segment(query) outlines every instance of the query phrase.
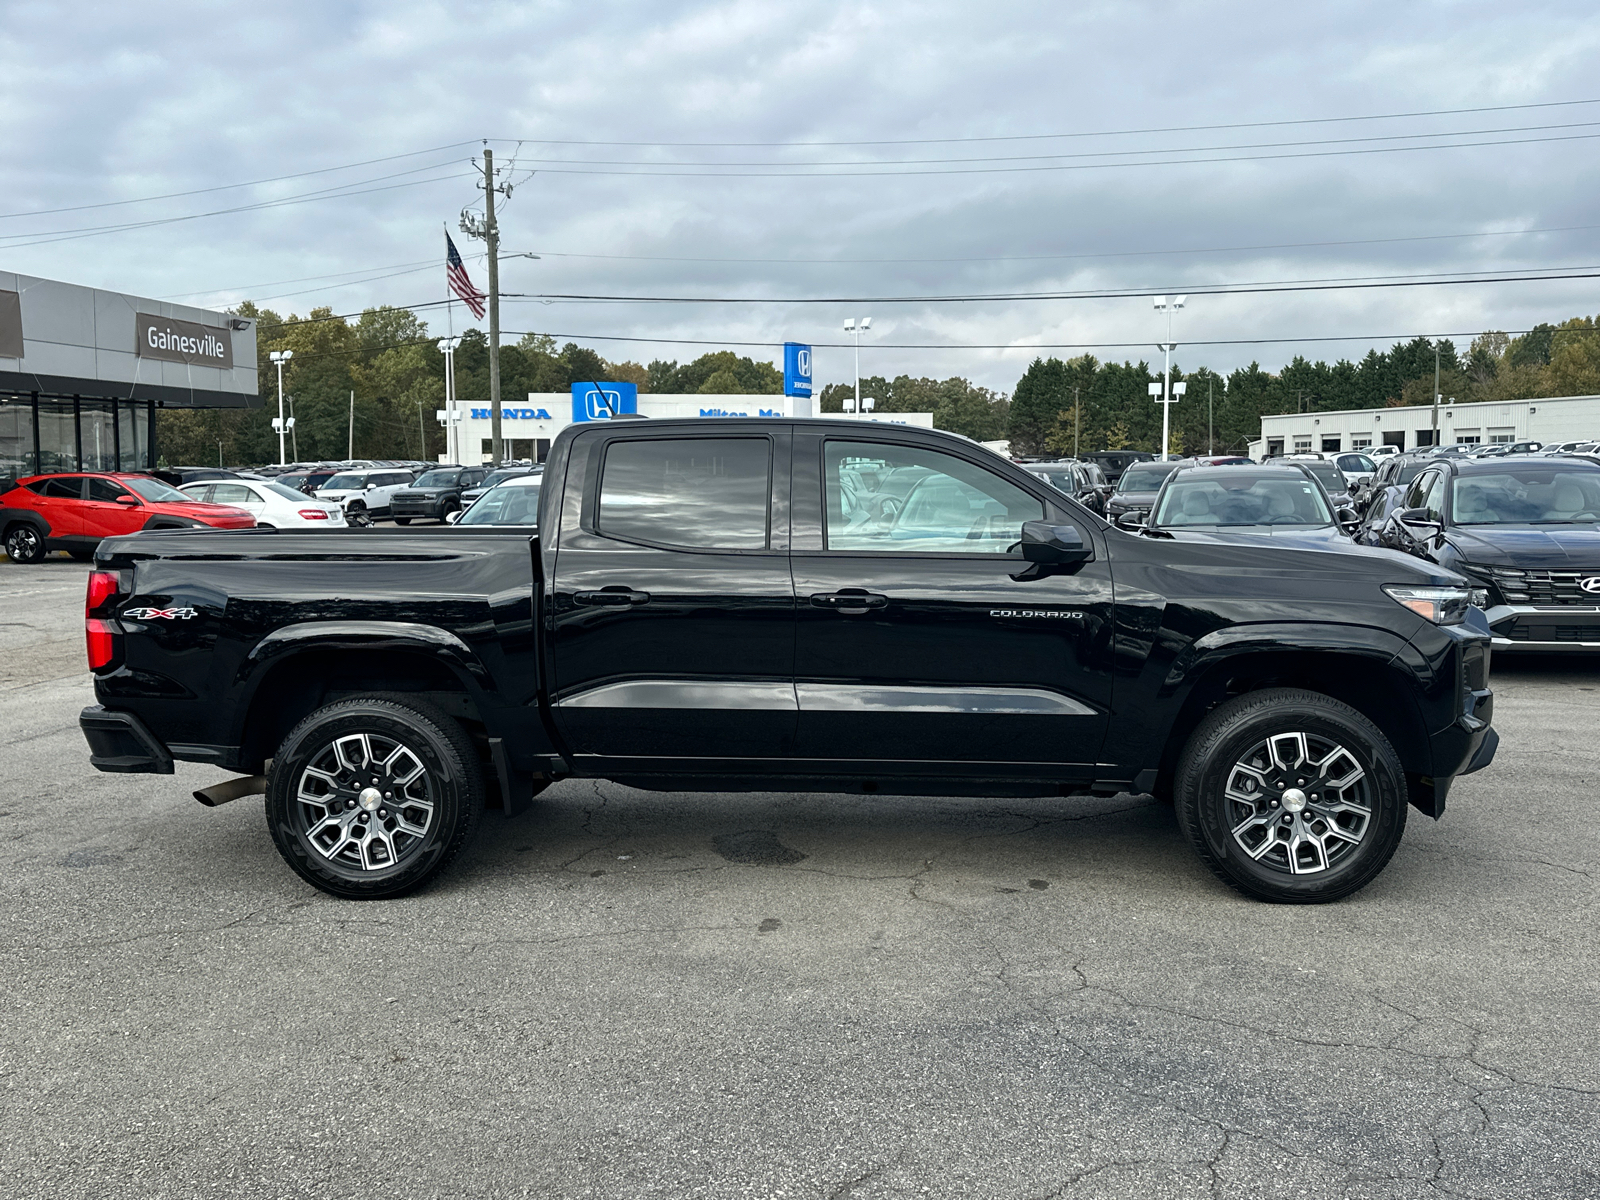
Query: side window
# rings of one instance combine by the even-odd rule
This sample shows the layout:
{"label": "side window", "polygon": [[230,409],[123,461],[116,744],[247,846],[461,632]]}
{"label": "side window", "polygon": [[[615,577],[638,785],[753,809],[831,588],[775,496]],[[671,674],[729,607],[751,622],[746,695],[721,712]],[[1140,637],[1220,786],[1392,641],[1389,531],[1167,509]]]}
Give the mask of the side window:
{"label": "side window", "polygon": [[700,549],[765,549],[768,545],[771,442],[765,438],[688,438],[678,439],[614,441],[607,447],[601,478],[596,528],[602,535],[621,539]]}
{"label": "side window", "polygon": [[1421,506],[1426,508],[1431,519],[1442,520],[1447,474],[1442,470],[1429,475],[1426,495]]}
{"label": "side window", "polygon": [[1408,509],[1425,507],[1428,490],[1430,483],[1435,476],[1434,472],[1426,472],[1416,477],[1405,494],[1403,506]]}
{"label": "side window", "polygon": [[114,503],[122,496],[128,494],[124,488],[110,480],[91,476],[88,480],[88,499],[95,502]]}
{"label": "side window", "polygon": [[80,499],[82,495],[82,477],[52,477],[29,485],[30,489],[42,497],[54,499]]}
{"label": "side window", "polygon": [[884,443],[830,440],[825,443],[824,458],[826,549],[886,553],[1003,554],[1018,540],[1023,522],[1043,519],[1043,502],[991,472],[943,452]]}
{"label": "side window", "polygon": [[210,502],[221,504],[246,504],[255,502],[256,498],[249,488],[241,484],[231,483],[220,483],[213,485],[210,494]]}

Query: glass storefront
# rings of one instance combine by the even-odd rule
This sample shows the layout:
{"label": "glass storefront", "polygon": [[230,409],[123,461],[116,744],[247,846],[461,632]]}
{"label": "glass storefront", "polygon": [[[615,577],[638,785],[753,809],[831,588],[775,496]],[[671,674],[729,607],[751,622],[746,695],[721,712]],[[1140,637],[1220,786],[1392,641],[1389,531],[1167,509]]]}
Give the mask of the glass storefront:
{"label": "glass storefront", "polygon": [[40,397],[14,394],[0,395],[0,475],[15,476],[73,470],[138,471],[153,469],[150,432],[154,406],[150,401],[125,399]]}

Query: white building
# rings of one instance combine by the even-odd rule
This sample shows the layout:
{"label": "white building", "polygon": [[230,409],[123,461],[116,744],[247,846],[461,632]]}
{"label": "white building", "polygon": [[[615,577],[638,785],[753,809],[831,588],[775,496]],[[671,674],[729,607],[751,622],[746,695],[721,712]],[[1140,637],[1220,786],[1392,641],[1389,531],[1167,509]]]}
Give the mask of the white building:
{"label": "white building", "polygon": [[[638,414],[652,418],[807,417],[818,415],[847,420],[867,420],[932,428],[932,413],[867,413],[858,418],[853,414],[815,413],[812,397],[773,395],[640,394],[636,397]],[[539,461],[546,459],[551,441],[575,419],[573,396],[568,392],[528,394],[525,404],[512,399],[502,401],[502,431],[506,458]],[[439,409],[435,415],[447,428],[449,443],[441,462],[490,461],[492,450],[492,422],[489,404],[484,400],[458,400],[451,406],[460,415],[451,420]],[[472,459],[473,447],[478,447],[478,458]]]}
{"label": "white building", "polygon": [[1250,444],[1249,455],[1254,459],[1304,451],[1338,452],[1390,445],[1406,450],[1434,444],[1477,443],[1506,443],[1529,440],[1551,443],[1600,437],[1600,396],[1578,396],[1501,402],[1445,403],[1438,406],[1438,432],[1435,438],[1433,406],[1409,406],[1262,416],[1260,439]]}

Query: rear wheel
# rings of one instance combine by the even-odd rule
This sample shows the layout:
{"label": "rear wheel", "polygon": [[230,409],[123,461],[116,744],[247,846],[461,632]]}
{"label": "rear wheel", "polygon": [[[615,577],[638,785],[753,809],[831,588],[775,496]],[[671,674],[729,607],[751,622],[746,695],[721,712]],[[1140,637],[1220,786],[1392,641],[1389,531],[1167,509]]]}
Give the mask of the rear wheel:
{"label": "rear wheel", "polygon": [[1382,732],[1360,712],[1327,696],[1297,689],[1265,689],[1236,698],[1211,713],[1194,732],[1182,754],[1175,777],[1174,799],[1180,826],[1201,857],[1220,878],[1247,895],[1272,902],[1317,903],[1340,899],[1364,887],[1384,869],[1400,842],[1406,822],[1406,785],[1399,758]]}
{"label": "rear wheel", "polygon": [[6,552],[13,561],[22,564],[32,564],[41,561],[46,552],[43,538],[31,526],[19,524],[14,526],[6,532],[5,539]]}
{"label": "rear wheel", "polygon": [[286,738],[273,761],[265,802],[269,828],[283,858],[302,878],[326,893],[350,899],[388,899],[416,890],[444,868],[469,840],[483,807],[482,772],[470,741],[456,722],[426,702],[375,696],[338,701],[309,714]]}

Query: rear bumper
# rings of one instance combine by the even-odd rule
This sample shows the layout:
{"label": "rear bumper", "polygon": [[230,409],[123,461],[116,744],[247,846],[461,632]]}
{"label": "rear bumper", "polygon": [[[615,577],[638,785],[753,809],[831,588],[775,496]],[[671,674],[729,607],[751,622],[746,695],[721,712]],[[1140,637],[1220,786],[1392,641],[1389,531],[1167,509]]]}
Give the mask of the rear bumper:
{"label": "rear bumper", "polygon": [[1493,634],[1493,646],[1497,652],[1600,652],[1600,606],[1580,605],[1542,606],[1519,605],[1498,605],[1485,612]]}
{"label": "rear bumper", "polygon": [[125,712],[109,711],[98,704],[84,709],[80,715],[80,725],[90,749],[90,762],[97,770],[114,773],[143,773],[172,774],[174,770],[174,757],[136,716]]}

